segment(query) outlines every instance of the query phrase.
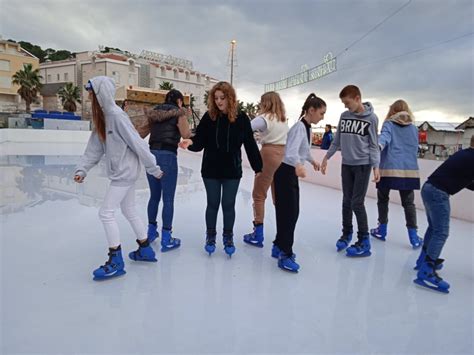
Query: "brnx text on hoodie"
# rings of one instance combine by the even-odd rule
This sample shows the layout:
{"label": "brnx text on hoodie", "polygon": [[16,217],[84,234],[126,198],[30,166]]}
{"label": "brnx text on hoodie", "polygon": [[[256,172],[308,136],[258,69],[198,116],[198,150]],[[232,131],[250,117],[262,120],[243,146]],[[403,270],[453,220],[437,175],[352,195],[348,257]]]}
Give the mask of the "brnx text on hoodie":
{"label": "brnx text on hoodie", "polygon": [[342,164],[355,166],[360,165],[370,165],[375,168],[379,166],[380,158],[380,152],[378,144],[377,130],[378,124],[378,118],[373,111],[373,107],[369,102],[363,103],[364,111],[361,113],[346,111],[342,113],[334,140],[329,149],[326,155],[327,159],[331,158],[337,150],[341,150],[342,160]]}

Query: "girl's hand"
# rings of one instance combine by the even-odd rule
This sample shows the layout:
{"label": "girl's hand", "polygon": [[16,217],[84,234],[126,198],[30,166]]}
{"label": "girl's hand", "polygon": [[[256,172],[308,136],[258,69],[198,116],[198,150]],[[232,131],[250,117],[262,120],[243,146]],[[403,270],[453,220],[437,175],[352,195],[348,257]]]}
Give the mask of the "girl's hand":
{"label": "girl's hand", "polygon": [[77,183],[82,183],[84,181],[84,177],[83,177],[79,175],[75,175],[74,177],[74,181]]}
{"label": "girl's hand", "polygon": [[380,181],[381,175],[380,177],[380,172],[379,168],[374,168],[373,171],[374,175],[374,179],[372,181],[376,183],[378,183]]}
{"label": "girl's hand", "polygon": [[303,164],[298,164],[297,166],[296,164],[295,171],[296,175],[301,178],[305,178],[306,176],[306,170]]}
{"label": "girl's hand", "polygon": [[194,144],[193,143],[191,139],[184,139],[182,141],[181,139],[181,143],[180,141],[178,145],[181,149],[187,149],[190,145]]}
{"label": "girl's hand", "polygon": [[327,166],[327,160],[328,159],[324,158],[321,164],[321,171],[324,176],[326,174]]}
{"label": "girl's hand", "polygon": [[318,162],[314,161],[313,160],[312,165],[314,170],[316,171],[320,171],[321,166],[320,165]]}

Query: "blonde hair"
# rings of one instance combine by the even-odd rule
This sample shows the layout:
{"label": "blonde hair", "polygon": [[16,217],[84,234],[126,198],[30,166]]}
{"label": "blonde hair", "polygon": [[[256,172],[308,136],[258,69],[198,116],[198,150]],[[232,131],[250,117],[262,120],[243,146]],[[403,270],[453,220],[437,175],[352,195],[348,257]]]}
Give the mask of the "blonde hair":
{"label": "blonde hair", "polygon": [[397,113],[402,112],[407,112],[410,116],[411,121],[413,122],[414,120],[414,116],[405,100],[400,99],[396,101],[390,106],[390,107],[386,117],[386,120]]}
{"label": "blonde hair", "polygon": [[227,99],[228,105],[227,112],[227,116],[230,122],[235,122],[237,115],[237,102],[235,89],[227,82],[219,82],[213,86],[209,92],[208,97],[208,106],[209,114],[212,120],[216,120],[220,112],[215,102],[215,98],[214,96],[216,91],[221,91]]}
{"label": "blonde hair", "polygon": [[271,121],[275,118],[279,121],[286,122],[285,108],[279,94],[276,92],[271,91],[271,92],[264,93],[261,97],[259,107],[259,114],[268,114]]}

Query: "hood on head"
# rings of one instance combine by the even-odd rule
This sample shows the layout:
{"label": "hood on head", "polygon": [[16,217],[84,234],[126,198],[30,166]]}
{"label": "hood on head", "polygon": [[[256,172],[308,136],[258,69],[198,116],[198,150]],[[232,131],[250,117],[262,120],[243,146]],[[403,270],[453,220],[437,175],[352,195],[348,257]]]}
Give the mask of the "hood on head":
{"label": "hood on head", "polygon": [[91,78],[90,81],[92,88],[96,96],[101,107],[104,112],[112,110],[116,107],[115,98],[115,91],[116,93],[115,83],[113,79],[109,77],[105,76],[99,76]]}

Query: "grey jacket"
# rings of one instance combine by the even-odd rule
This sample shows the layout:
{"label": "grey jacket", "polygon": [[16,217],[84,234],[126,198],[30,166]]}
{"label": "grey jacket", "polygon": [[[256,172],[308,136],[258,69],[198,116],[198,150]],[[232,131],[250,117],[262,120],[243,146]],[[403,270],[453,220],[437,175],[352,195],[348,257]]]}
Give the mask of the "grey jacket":
{"label": "grey jacket", "polygon": [[[303,164],[304,166],[305,161],[312,163],[314,163],[314,160],[311,154],[311,148],[310,144],[308,140],[308,132],[305,124],[302,120],[298,120],[290,129],[288,133],[283,162],[288,165],[295,167],[299,164]],[[311,127],[309,124],[309,130],[311,135]]]}
{"label": "grey jacket", "polygon": [[380,153],[377,134],[378,119],[374,112],[371,104],[367,102],[363,104],[365,110],[361,113],[356,113],[348,111],[343,112],[340,119],[335,137],[326,155],[328,160],[337,150],[341,149],[342,160],[342,164],[347,165],[370,165],[373,167],[379,167],[380,157]]}
{"label": "grey jacket", "polygon": [[103,76],[99,76],[91,79],[92,86],[101,107],[103,111],[106,123],[106,138],[105,142],[101,142],[96,131],[92,132],[85,151],[80,163],[76,168],[75,174],[80,176],[85,177],[90,169],[99,162],[103,155],[105,158],[107,175],[115,186],[128,186],[133,184],[139,177],[142,163],[144,165],[147,173],[158,178],[162,173],[160,167],[156,165],[156,160],[153,154],[149,150],[148,146],[144,140],[140,137],[127,114],[121,108],[116,105],[114,100],[115,94],[115,83],[111,78]]}

